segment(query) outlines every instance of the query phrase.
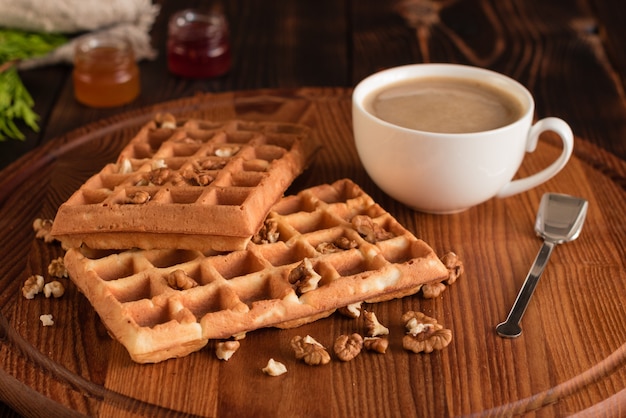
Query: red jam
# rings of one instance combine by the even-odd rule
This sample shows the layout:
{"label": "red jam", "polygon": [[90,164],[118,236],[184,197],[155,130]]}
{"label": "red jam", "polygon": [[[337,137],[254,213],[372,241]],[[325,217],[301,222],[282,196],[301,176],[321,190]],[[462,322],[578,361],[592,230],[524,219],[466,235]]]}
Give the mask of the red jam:
{"label": "red jam", "polygon": [[193,10],[184,10],[173,15],[169,20],[167,48],[168,70],[177,75],[190,78],[208,78],[220,76],[228,72],[231,66],[231,55],[228,26],[225,18],[222,13],[215,11],[205,13]]}

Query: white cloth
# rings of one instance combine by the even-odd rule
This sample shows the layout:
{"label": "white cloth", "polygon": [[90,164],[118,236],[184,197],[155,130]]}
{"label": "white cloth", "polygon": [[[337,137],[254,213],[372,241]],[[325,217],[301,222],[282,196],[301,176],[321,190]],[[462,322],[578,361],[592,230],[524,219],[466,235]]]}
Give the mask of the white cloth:
{"label": "white cloth", "polygon": [[[151,0],[0,0],[0,26],[36,32],[46,32],[85,36],[92,33],[106,32],[129,40],[133,46],[137,60],[152,59],[156,56],[156,52],[151,45],[149,32],[159,11],[159,6],[152,4]],[[20,63],[21,69],[61,62],[73,62],[74,44],[79,38],[73,37],[71,41],[43,57],[27,60]]]}

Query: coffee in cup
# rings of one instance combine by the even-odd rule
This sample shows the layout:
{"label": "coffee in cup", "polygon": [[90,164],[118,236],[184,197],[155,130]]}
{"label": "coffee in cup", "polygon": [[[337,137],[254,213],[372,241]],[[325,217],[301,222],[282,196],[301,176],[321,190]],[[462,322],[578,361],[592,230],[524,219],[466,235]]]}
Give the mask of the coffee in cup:
{"label": "coffee in cup", "polygon": [[[568,125],[559,118],[545,118],[533,124],[534,101],[527,89],[511,78],[489,70],[475,67],[451,64],[415,64],[385,70],[368,77],[357,85],[353,94],[353,124],[356,147],[365,169],[377,185],[392,197],[417,210],[435,213],[451,213],[461,211],[495,197],[507,197],[530,189],[548,180],[565,166],[573,151],[573,135]],[[552,130],[562,138],[563,152],[552,165],[533,175],[522,179],[512,180],[519,168],[526,152],[534,152],[540,133]]]}
{"label": "coffee in cup", "polygon": [[382,89],[377,93],[370,95],[364,104],[366,109],[377,117],[392,124],[423,131],[445,133],[466,133],[486,131],[499,128],[514,122],[523,116],[524,106],[513,95],[502,89],[480,81],[456,77],[424,77],[424,78],[402,81]]}

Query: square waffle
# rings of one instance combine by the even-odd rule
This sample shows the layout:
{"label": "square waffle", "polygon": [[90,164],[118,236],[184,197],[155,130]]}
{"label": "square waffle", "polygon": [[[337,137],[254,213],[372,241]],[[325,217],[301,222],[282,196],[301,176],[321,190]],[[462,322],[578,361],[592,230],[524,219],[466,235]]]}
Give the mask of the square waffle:
{"label": "square waffle", "polygon": [[424,284],[438,283],[448,279],[449,272],[431,248],[404,228],[356,185],[348,180],[341,180],[331,185],[321,185],[284,198],[272,208],[261,229],[244,250],[218,254],[187,250],[129,250],[121,252],[107,252],[73,248],[66,253],[65,263],[72,280],[91,303],[112,335],[125,346],[133,360],[140,363],[160,361],[199,350],[211,339],[224,339],[264,327],[292,327],[329,315],[336,309],[358,302],[378,302],[417,293]]}
{"label": "square waffle", "polygon": [[155,120],[145,125],[121,152],[116,163],[109,164],[88,180],[58,209],[51,234],[64,243],[65,248],[78,247],[83,243],[95,249],[165,248],[226,251],[244,249],[251,236],[257,232],[272,205],[277,202],[296,176],[310,163],[317,146],[310,136],[310,129],[302,125],[284,123],[235,121],[219,122],[191,120],[184,122],[158,124]]}

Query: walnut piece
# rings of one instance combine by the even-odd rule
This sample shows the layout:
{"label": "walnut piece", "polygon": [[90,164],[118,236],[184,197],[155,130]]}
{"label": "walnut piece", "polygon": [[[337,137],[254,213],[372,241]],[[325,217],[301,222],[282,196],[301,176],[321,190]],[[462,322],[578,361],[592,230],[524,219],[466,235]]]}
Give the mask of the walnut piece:
{"label": "walnut piece", "polygon": [[445,284],[438,282],[434,283],[424,284],[421,289],[423,297],[429,299],[435,298],[440,296],[447,288]]}
{"label": "walnut piece", "polygon": [[129,204],[144,204],[148,202],[151,198],[150,194],[145,191],[142,190],[129,194],[124,202],[124,203]]}
{"label": "walnut piece", "polygon": [[217,159],[208,159],[201,161],[197,164],[200,169],[207,170],[218,170],[222,169],[226,166],[227,162],[227,160]]}
{"label": "walnut piece", "polygon": [[240,342],[235,340],[230,340],[228,341],[223,341],[218,343],[216,347],[216,351],[215,351],[217,358],[221,360],[228,361],[232,356],[240,347]]}
{"label": "walnut piece", "polygon": [[176,269],[167,275],[166,279],[169,286],[176,290],[186,290],[198,286],[198,283],[188,275],[185,271],[180,269]]}
{"label": "walnut piece", "polygon": [[58,298],[62,297],[65,292],[65,288],[61,282],[55,280],[44,285],[43,290],[44,294],[46,298],[55,297],[53,298]]}
{"label": "walnut piece", "polygon": [[317,245],[316,249],[319,253],[324,254],[329,254],[351,249],[356,248],[358,245],[357,241],[342,236],[331,242],[322,242]]}
{"label": "walnut piece", "polygon": [[276,361],[272,358],[270,358],[267,364],[262,370],[265,373],[269,375],[274,377],[279,376],[287,372],[287,368],[286,367],[283,363]]}
{"label": "walnut piece", "polygon": [[131,161],[127,158],[125,158],[119,163],[118,164],[118,173],[123,174],[128,174],[133,172],[133,169]]}
{"label": "walnut piece", "polygon": [[176,124],[176,120],[174,116],[170,113],[157,113],[154,118],[154,120],[158,127],[165,129],[175,129],[177,125]]}
{"label": "walnut piece", "polygon": [[265,244],[274,243],[278,241],[280,236],[278,229],[278,223],[275,219],[267,218],[258,233],[253,236],[252,241],[256,244]]}
{"label": "walnut piece", "polygon": [[389,329],[380,323],[377,318],[375,313],[370,311],[365,311],[364,314],[366,330],[367,330],[367,336],[372,337],[383,335],[389,335]]}
{"label": "walnut piece", "polygon": [[44,286],[44,277],[40,275],[33,275],[28,278],[24,283],[22,288],[22,292],[23,296],[27,299],[32,299],[39,293],[43,290]]}
{"label": "walnut piece", "polygon": [[376,352],[381,354],[385,354],[388,347],[389,343],[388,339],[380,337],[366,337],[364,340],[364,346],[367,350]]}
{"label": "walnut piece", "polygon": [[48,274],[53,277],[60,278],[68,278],[69,274],[64,264],[63,257],[59,257],[56,259],[51,261],[51,262],[48,266]]}
{"label": "walnut piece", "polygon": [[53,316],[50,314],[42,314],[39,319],[42,323],[43,326],[50,326],[54,325]]}
{"label": "walnut piece", "polygon": [[446,329],[433,318],[427,316],[421,312],[409,311],[402,316],[402,320],[405,324],[408,333],[403,338],[403,347],[407,350],[417,353],[423,352],[429,353],[435,350],[441,350],[451,343],[452,335],[452,330]]}
{"label": "walnut piece", "polygon": [[147,179],[149,183],[155,185],[160,186],[165,184],[169,180],[172,173],[171,169],[164,167],[156,168],[147,173]]}
{"label": "walnut piece", "polygon": [[33,228],[37,239],[42,239],[46,243],[51,243],[55,241],[55,239],[50,233],[53,225],[53,221],[49,219],[36,218],[33,223]]}
{"label": "walnut piece", "polygon": [[309,365],[324,365],[330,363],[330,356],[324,347],[311,336],[308,335],[304,337],[298,336],[293,337],[290,343],[297,359],[302,360]]}
{"label": "walnut piece", "polygon": [[338,312],[346,317],[355,319],[359,317],[360,317],[361,312],[361,308],[362,302],[358,302],[351,304],[340,308],[339,307]]}
{"label": "walnut piece", "polygon": [[340,335],[335,341],[333,348],[336,355],[340,360],[345,361],[349,361],[355,358],[361,351],[363,347],[363,337],[357,333],[354,333],[350,335]]}
{"label": "walnut piece", "polygon": [[314,270],[310,259],[305,257],[302,262],[289,273],[288,282],[295,286],[296,292],[299,296],[307,292],[317,289],[321,276]]}
{"label": "walnut piece", "polygon": [[352,218],[351,223],[358,233],[369,243],[375,243],[389,239],[395,236],[391,232],[387,231],[382,227],[373,221],[369,216],[363,215],[357,215]]}
{"label": "walnut piece", "polygon": [[196,169],[191,169],[191,168],[184,171],[182,175],[187,184],[195,186],[207,186],[215,180],[215,177],[206,170]]}
{"label": "walnut piece", "polygon": [[246,171],[250,171],[263,172],[267,171],[271,164],[271,162],[267,160],[256,158],[258,159],[252,159],[245,162],[244,165]]}
{"label": "walnut piece", "polygon": [[464,267],[462,262],[458,256],[454,252],[450,252],[441,257],[442,262],[449,271],[449,276],[447,280],[447,284],[453,284],[464,272]]}
{"label": "walnut piece", "polygon": [[233,145],[225,144],[215,149],[214,154],[219,157],[231,157],[235,155],[240,149],[240,147],[236,145]]}

